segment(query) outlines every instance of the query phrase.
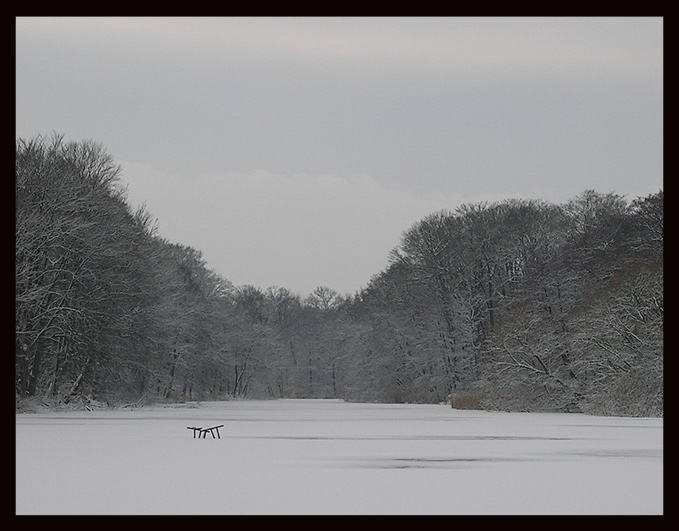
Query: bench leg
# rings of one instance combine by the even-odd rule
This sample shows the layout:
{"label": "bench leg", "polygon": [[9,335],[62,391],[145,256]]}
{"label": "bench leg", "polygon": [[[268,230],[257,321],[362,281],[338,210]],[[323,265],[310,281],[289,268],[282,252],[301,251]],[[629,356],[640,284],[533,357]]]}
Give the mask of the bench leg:
{"label": "bench leg", "polygon": [[[198,438],[207,438],[208,431],[213,438],[221,439],[219,431],[220,426],[216,426],[211,428],[193,427],[187,427],[193,430],[193,437],[196,438],[196,432]],[[215,434],[216,431],[216,436]]]}

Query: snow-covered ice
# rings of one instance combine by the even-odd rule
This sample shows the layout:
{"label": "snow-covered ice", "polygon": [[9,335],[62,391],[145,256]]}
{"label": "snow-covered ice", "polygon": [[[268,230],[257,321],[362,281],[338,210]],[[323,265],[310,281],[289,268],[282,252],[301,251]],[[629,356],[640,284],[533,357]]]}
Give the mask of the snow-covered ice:
{"label": "snow-covered ice", "polygon": [[[596,417],[577,414],[514,413],[452,410],[448,405],[357,404],[331,400],[206,401],[195,407],[162,407],[72,412],[26,413],[16,415],[16,514],[581,514],[663,514],[663,418]],[[220,438],[195,439],[187,426],[211,426],[221,424]]]}

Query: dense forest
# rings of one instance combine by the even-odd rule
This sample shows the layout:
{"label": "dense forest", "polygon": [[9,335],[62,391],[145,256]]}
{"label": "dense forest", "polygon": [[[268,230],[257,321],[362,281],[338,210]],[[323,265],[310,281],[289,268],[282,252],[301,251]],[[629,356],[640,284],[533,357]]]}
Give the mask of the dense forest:
{"label": "dense forest", "polygon": [[198,250],[162,239],[150,212],[130,209],[119,176],[121,169],[100,145],[90,142],[73,143],[56,136],[16,140],[15,386],[18,406],[38,402],[54,406],[127,406],[166,401],[248,398],[340,398],[352,401],[428,403],[452,402],[453,407],[638,416],[663,416],[663,191],[630,201],[619,195],[588,190],[561,205],[523,199],[465,205],[453,210],[433,213],[405,231],[382,270],[360,292],[348,297],[323,286],[304,299],[282,287],[236,286],[209,269]]}

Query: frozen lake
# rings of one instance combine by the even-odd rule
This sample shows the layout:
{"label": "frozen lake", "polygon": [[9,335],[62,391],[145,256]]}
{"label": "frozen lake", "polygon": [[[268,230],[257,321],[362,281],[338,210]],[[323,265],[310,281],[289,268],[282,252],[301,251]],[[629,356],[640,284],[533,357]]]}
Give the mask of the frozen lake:
{"label": "frozen lake", "polygon": [[[574,414],[511,413],[455,410],[446,405],[356,404],[330,400],[203,402],[197,407],[158,407],[130,410],[35,413],[16,414],[16,514],[582,514],[663,514],[663,419],[645,418],[596,417]],[[220,438],[196,439],[187,427],[220,425]]]}

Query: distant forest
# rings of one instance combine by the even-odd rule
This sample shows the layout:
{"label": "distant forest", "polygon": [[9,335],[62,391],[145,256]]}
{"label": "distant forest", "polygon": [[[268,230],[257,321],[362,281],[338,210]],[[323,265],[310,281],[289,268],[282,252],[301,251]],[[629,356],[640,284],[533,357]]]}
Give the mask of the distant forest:
{"label": "distant forest", "polygon": [[223,400],[241,398],[338,398],[350,401],[402,403],[452,403],[453,407],[527,411],[580,412],[599,415],[663,416],[663,191],[631,200],[618,195],[587,190],[562,205],[530,199],[464,205],[454,210],[433,213],[406,230],[384,266],[359,293],[349,296],[321,286],[304,299],[282,287],[235,286],[208,268],[199,250],[167,241],[159,235],[153,217],[145,208],[131,210],[119,178],[120,168],[100,145],[90,142],[66,142],[59,136],[16,140],[15,380],[17,408],[40,403],[54,407],[132,406],[167,401]]}

